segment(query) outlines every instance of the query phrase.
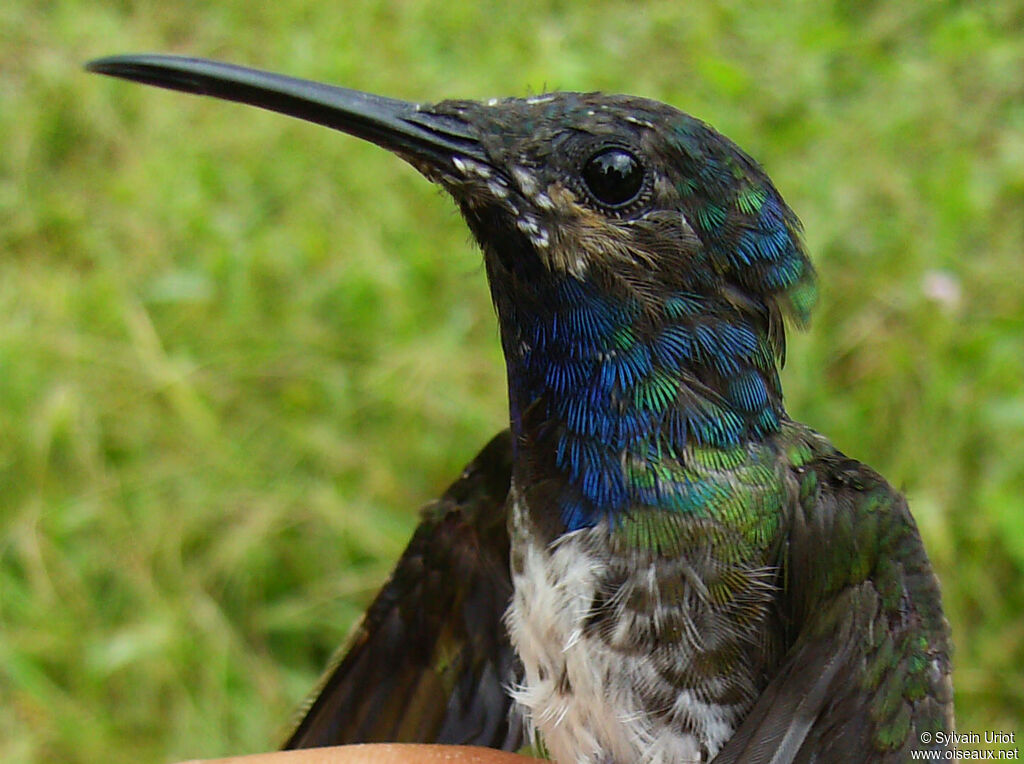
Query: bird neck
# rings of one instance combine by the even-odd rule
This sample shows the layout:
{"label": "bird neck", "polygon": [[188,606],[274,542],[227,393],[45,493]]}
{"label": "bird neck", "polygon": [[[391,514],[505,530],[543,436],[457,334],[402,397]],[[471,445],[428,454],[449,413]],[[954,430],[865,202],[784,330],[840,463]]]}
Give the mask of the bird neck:
{"label": "bird neck", "polygon": [[555,481],[564,481],[571,489],[560,499],[562,519],[568,529],[593,525],[602,518],[640,506],[663,507],[673,477],[657,467],[669,463],[682,466],[710,450],[733,450],[778,430],[783,410],[775,359],[764,318],[739,311],[734,305],[683,292],[666,294],[658,299],[608,295],[607,290],[587,280],[568,275],[532,282],[527,295],[495,293],[509,378],[511,424],[523,459],[552,465]]}

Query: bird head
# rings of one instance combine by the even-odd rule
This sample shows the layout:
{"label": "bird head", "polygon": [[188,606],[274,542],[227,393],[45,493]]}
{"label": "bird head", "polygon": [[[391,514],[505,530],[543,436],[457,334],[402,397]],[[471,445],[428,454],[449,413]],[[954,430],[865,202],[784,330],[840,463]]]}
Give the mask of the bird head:
{"label": "bird head", "polygon": [[642,98],[594,93],[552,93],[533,97],[417,104],[206,60],[157,55],[133,55],[104,58],[87,65],[92,71],[167,88],[252,104],[329,126],[373,142],[396,153],[452,193],[504,287],[515,289],[514,279],[523,279],[521,298],[536,288],[535,280],[568,278],[631,290],[644,307],[655,309],[665,294],[684,292],[698,298],[783,312],[803,324],[815,300],[813,272],[802,245],[799,223],[759,165],[729,140],[704,123],[665,104]]}
{"label": "bird head", "polygon": [[451,191],[486,253],[500,268],[501,281],[569,277],[629,292],[646,307],[654,310],[666,294],[683,292],[715,302],[759,303],[768,310],[780,309],[800,322],[807,320],[813,299],[813,272],[802,246],[799,223],[761,168],[737,146],[704,123],[660,102],[622,95],[553,93],[530,98],[481,102],[449,101],[420,109],[434,117],[459,123],[477,139],[481,157],[452,157],[456,172],[432,175]]}
{"label": "bird head", "polygon": [[[104,58],[87,65],[92,71],[158,86],[252,104],[331,127],[375,143],[399,155],[452,195],[482,248],[508,366],[512,426],[520,443],[547,451],[545,458],[582,485],[656,451],[681,452],[689,446],[732,447],[776,429],[783,411],[776,366],[784,351],[783,317],[805,323],[814,300],[814,273],[802,243],[799,223],[759,164],[708,125],[667,105],[641,98],[593,93],[552,93],[533,97],[417,104],[205,60],[153,55]],[[590,506],[607,506],[630,501],[625,481],[595,490],[584,497]]]}

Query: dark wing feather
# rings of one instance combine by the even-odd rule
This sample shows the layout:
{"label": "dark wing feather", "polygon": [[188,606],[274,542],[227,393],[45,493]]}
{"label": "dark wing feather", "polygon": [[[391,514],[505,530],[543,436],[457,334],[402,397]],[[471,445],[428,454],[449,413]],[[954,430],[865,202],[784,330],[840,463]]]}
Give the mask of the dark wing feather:
{"label": "dark wing feather", "polygon": [[522,745],[523,725],[513,712],[506,688],[518,679],[518,665],[502,620],[512,594],[505,504],[511,473],[511,438],[507,430],[493,439],[469,465],[441,499],[425,508],[422,521],[391,577],[369,609],[339,662],[330,669],[300,723],[284,745],[285,749],[367,742],[410,742],[470,744],[513,750]]}
{"label": "dark wing feather", "polygon": [[[868,468],[833,451],[802,470],[801,501],[795,514],[782,564],[786,585],[781,605],[791,630],[789,652],[737,732],[714,759],[715,764],[808,764],[812,762],[892,763],[908,761],[913,749],[942,749],[934,733],[952,731],[953,718],[949,628],[942,614],[940,592],[905,500]],[[930,732],[930,744],[921,743],[922,732]]]}

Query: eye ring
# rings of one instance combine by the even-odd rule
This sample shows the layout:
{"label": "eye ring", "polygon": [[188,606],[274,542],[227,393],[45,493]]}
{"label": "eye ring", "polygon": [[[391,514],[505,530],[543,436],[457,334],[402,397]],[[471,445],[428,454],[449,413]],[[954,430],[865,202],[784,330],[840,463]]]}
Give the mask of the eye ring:
{"label": "eye ring", "polygon": [[646,172],[640,161],[633,152],[622,146],[615,145],[604,147],[591,154],[583,163],[580,172],[583,185],[590,196],[601,205],[613,209],[620,209],[635,201],[640,196],[645,184]]}

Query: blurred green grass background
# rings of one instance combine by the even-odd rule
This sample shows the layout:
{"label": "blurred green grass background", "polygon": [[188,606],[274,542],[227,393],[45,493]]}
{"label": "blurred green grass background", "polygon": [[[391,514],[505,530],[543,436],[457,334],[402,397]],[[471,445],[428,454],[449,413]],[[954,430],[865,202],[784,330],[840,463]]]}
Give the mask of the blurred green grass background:
{"label": "blurred green grass background", "polygon": [[291,714],[405,545],[422,502],[437,494],[506,419],[503,368],[479,257],[452,205],[404,164],[373,146],[277,115],[85,75],[80,65],[101,54],[154,51],[210,56],[414,100],[528,94],[550,89],[626,91],[665,100],[712,123],[760,159],[804,222],[823,287],[812,332],[792,339],[785,379],[789,410],[906,490],[942,584],[957,644],[955,680],[960,731],[1022,731],[1024,692],[1024,2],[750,2],[326,2],[93,2],[9,0],[0,9],[0,759],[6,762],[160,761],[262,750],[277,744]]}

